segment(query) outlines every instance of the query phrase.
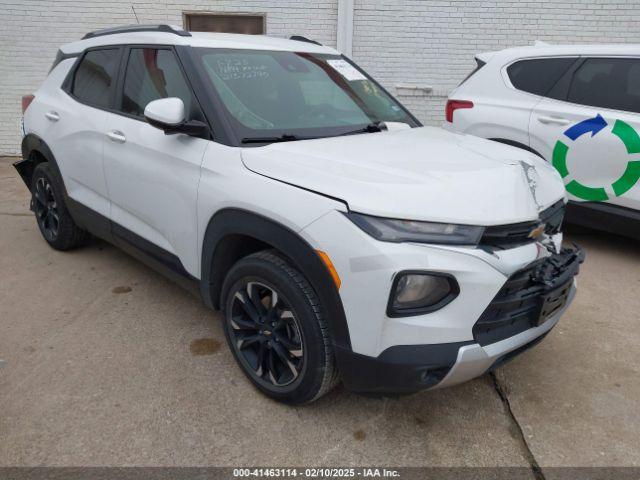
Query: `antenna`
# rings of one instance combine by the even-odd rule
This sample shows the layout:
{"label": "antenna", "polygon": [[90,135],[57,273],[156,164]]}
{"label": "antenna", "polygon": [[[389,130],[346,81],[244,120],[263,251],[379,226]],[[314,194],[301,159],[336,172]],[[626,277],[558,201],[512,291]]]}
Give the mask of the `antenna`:
{"label": "antenna", "polygon": [[135,9],[133,5],[131,5],[131,8],[135,17],[137,24],[140,24],[139,20],[136,13]]}

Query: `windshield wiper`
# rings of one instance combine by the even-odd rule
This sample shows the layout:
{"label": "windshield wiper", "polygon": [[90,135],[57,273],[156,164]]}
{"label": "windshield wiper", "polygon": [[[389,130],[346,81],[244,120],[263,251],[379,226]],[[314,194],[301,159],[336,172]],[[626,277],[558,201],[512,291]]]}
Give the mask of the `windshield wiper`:
{"label": "windshield wiper", "polygon": [[265,143],[284,142],[302,140],[313,138],[316,137],[302,137],[291,134],[287,134],[285,133],[280,136],[266,137],[246,137],[241,139],[241,143],[245,144],[254,143]]}
{"label": "windshield wiper", "polygon": [[[322,138],[320,137],[306,137],[285,133],[279,136],[267,137],[246,137],[241,139],[241,143],[245,144],[258,143],[267,143],[284,142]],[[336,136],[343,136],[364,133],[382,132],[385,128],[383,126],[381,121],[377,121],[369,124],[364,127],[354,130],[339,134]]]}
{"label": "windshield wiper", "polygon": [[374,133],[383,131],[382,121],[377,121],[369,124],[364,127],[354,130],[339,134],[338,136],[343,136],[364,133]]}

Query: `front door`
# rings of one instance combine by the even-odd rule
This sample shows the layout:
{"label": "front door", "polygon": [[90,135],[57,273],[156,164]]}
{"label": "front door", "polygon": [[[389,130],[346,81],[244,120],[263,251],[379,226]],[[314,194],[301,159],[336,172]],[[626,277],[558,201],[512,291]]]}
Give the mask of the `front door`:
{"label": "front door", "polygon": [[147,123],[143,115],[146,104],[159,98],[178,97],[184,102],[186,115],[191,119],[204,120],[175,53],[171,48],[155,48],[131,47],[124,51],[126,65],[117,107],[121,114],[112,114],[105,129],[104,165],[106,181],[111,203],[110,215],[115,236],[130,236],[127,240],[141,243],[140,247],[148,251],[151,243],[151,255],[169,254],[160,260],[165,262],[177,259],[188,273],[198,278],[196,202],[201,163],[208,141],[182,134],[168,135]]}

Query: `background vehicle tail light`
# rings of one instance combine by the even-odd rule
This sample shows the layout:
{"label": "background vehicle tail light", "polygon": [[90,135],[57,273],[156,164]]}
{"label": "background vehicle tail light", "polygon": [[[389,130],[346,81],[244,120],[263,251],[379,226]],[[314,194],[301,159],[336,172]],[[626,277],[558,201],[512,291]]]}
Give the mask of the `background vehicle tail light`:
{"label": "background vehicle tail light", "polygon": [[453,114],[455,110],[460,109],[466,109],[473,108],[474,105],[473,102],[464,100],[448,100],[446,106],[446,121],[450,123],[454,122],[453,121]]}
{"label": "background vehicle tail light", "polygon": [[35,97],[34,95],[31,94],[22,96],[22,103],[21,101],[22,107],[22,114],[24,114],[26,110]]}

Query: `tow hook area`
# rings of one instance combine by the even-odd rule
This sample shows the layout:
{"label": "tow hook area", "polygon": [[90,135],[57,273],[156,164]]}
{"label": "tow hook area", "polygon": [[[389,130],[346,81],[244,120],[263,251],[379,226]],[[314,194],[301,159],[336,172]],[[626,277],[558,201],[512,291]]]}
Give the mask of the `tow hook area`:
{"label": "tow hook area", "polygon": [[578,274],[579,270],[579,265],[584,262],[585,256],[584,250],[574,243],[573,248],[563,247],[560,252],[544,259],[533,271],[531,276],[531,280],[536,283],[551,287],[555,285],[562,284],[565,279],[568,280]]}
{"label": "tow hook area", "polygon": [[473,330],[474,339],[483,347],[512,337],[532,328],[538,327],[553,317],[555,313],[561,311],[572,298],[574,278],[578,273],[580,264],[584,259],[584,251],[575,245],[574,248],[561,248],[559,252],[540,259],[511,275],[474,325]]}

